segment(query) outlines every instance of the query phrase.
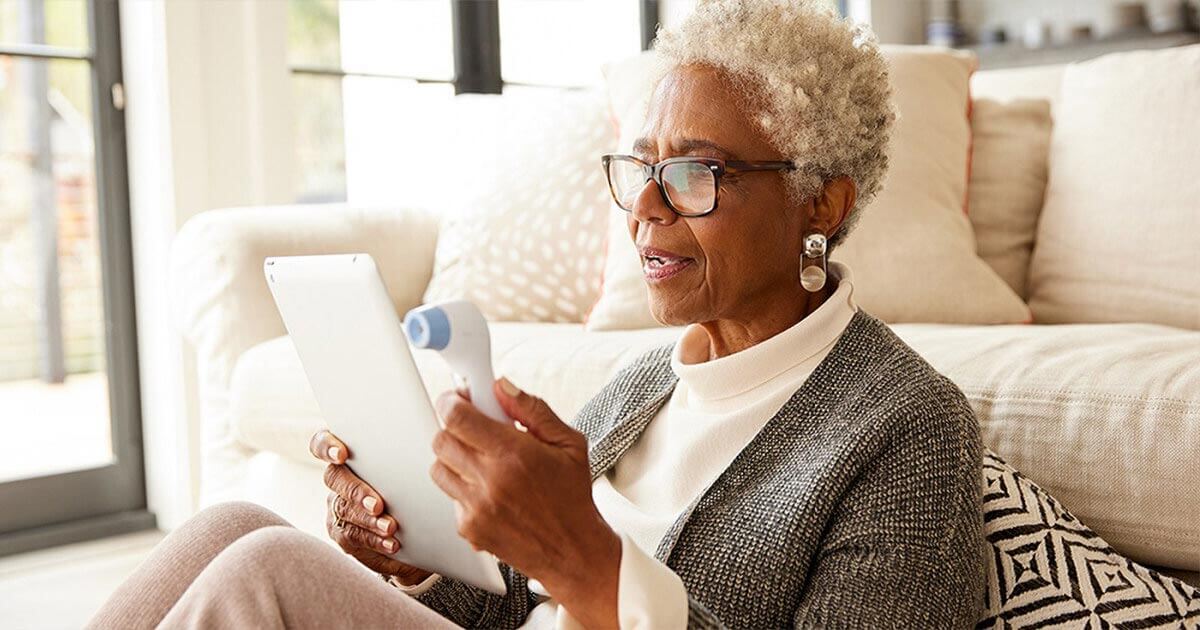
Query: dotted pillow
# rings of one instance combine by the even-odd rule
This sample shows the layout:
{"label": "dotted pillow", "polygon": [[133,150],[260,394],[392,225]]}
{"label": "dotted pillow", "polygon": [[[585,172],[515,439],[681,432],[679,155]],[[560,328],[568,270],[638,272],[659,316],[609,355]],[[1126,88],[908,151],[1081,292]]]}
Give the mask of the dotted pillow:
{"label": "dotted pillow", "polygon": [[456,148],[443,166],[455,175],[442,185],[449,202],[442,209],[433,275],[422,299],[426,302],[465,298],[476,303],[489,320],[502,321],[581,322],[598,297],[604,261],[604,237],[610,199],[599,156],[615,146],[615,134],[607,113],[607,98],[601,90],[540,90],[502,95],[461,95],[455,98]]}
{"label": "dotted pillow", "polygon": [[1200,628],[1200,589],[1142,566],[1120,555],[1045,491],[988,449],[983,459],[984,509],[985,533],[990,545],[988,581],[985,594],[985,613],[977,629],[1060,628]]}

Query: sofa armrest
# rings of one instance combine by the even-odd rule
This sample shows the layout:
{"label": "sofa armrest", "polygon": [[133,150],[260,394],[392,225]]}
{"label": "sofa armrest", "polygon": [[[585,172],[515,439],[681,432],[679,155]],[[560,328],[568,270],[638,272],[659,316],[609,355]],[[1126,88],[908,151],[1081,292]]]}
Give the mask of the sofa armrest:
{"label": "sofa armrest", "polygon": [[428,211],[410,208],[367,208],[338,205],[295,205],[291,206],[228,208],[201,213],[187,222],[176,237],[171,251],[173,315],[181,332],[202,356],[227,359],[229,367],[244,350],[258,343],[285,333],[284,329],[261,270],[265,257],[276,256],[365,252],[375,259],[385,284],[399,313],[419,305],[432,272],[437,233],[437,221]]}
{"label": "sofa armrest", "polygon": [[265,257],[366,252],[374,258],[393,303],[400,314],[419,304],[432,274],[438,222],[429,211],[412,208],[368,208],[345,205],[294,205],[288,206],[232,208],[207,211],[190,219],[177,234],[171,250],[171,306],[176,326],[195,351],[201,442],[201,504],[206,504],[236,496],[234,487],[252,450],[242,445],[229,424],[229,383],[237,360],[248,348],[286,333],[263,275]]}

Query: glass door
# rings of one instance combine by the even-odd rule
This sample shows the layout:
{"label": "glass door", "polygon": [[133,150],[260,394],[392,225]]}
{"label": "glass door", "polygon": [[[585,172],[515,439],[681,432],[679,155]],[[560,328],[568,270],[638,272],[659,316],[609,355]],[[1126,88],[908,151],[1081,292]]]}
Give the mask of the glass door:
{"label": "glass door", "polygon": [[6,438],[5,454],[0,457],[0,555],[153,526],[153,518],[145,508],[134,317],[117,2],[113,0],[0,0],[0,425]]}

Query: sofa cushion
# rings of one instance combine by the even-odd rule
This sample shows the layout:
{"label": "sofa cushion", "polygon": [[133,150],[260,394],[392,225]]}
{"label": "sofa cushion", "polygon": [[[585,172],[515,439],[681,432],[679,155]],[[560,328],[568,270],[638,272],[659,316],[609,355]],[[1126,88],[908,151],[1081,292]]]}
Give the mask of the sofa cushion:
{"label": "sofa cushion", "polygon": [[[671,328],[585,333],[579,324],[495,322],[490,325],[495,376],[508,376],[515,384],[543,398],[559,416],[569,421],[619,369],[650,347],[673,342],[680,329]],[[325,425],[290,338],[284,335],[251,348],[240,357],[233,371],[230,398],[233,427],[239,441],[255,449],[273,451],[295,461],[317,464],[308,451],[308,439]],[[417,349],[412,353],[431,398],[455,386],[450,370],[435,351]]]}
{"label": "sofa cushion", "polygon": [[1192,627],[1200,622],[1200,589],[1126,559],[1075,517],[1063,504],[988,449],[983,457],[984,533],[991,546],[985,594],[985,613],[976,628],[1022,628],[1064,624],[1074,627],[1093,627],[1088,621],[1097,620],[1096,627]]}
{"label": "sofa cushion", "polygon": [[1037,322],[1151,322],[1200,330],[1200,121],[1200,45],[1179,48],[1114,54],[1066,67],[1051,143],[1049,180],[1030,271],[1030,303]]}
{"label": "sofa cushion", "polygon": [[[968,82],[976,60],[968,53],[926,47],[884,46],[899,116],[893,128],[888,172],[880,192],[845,242],[831,255],[855,270],[855,298],[865,310],[888,322],[1018,323],[1029,320],[1029,310],[1021,299],[977,254],[973,229],[965,213],[971,135]],[[627,227],[627,213],[614,209],[609,220],[603,290],[586,323],[590,330],[643,328],[658,325],[651,313],[640,261]],[[653,74],[643,69],[655,61],[647,52],[633,61],[626,61],[606,69],[614,113],[621,117],[619,151],[628,151],[644,123]]]}
{"label": "sofa cushion", "polygon": [[424,295],[425,303],[465,297],[477,304],[489,319],[506,321],[581,322],[599,294],[603,261],[604,234],[610,197],[599,157],[615,144],[615,135],[607,117],[607,100],[602,90],[569,91],[548,89],[502,95],[461,95],[454,100],[457,143],[438,167],[445,174],[437,179],[452,207],[443,209],[433,276]]}
{"label": "sofa cushion", "polygon": [[1084,521],[1120,551],[1142,562],[1193,570],[1200,566],[1200,416],[1200,333],[1144,323],[1044,326],[994,326],[907,325],[893,327],[900,336],[963,390],[980,419],[984,443],[1065,503]]}
{"label": "sofa cushion", "polygon": [[970,86],[972,99],[988,99],[1003,102],[1020,99],[1045,100],[1049,102],[1053,114],[1059,100],[1061,83],[1066,64],[1054,64],[978,71],[972,75]]}
{"label": "sofa cushion", "polygon": [[[965,392],[980,420],[985,443],[1068,505],[1083,520],[1121,552],[1141,562],[1193,570],[1200,565],[1200,494],[1194,481],[1200,474],[1200,343],[1200,333],[1150,325],[972,326],[916,324],[892,326],[897,333]],[[658,328],[628,331],[587,332],[578,324],[499,323],[491,325],[497,375],[509,375],[519,386],[545,398],[561,417],[569,420],[625,363],[654,346],[674,342],[680,328]],[[237,364],[232,389],[233,423],[242,441],[254,448],[276,452],[296,461],[315,463],[307,451],[308,438],[323,425],[290,342],[285,336],[250,349]],[[429,392],[441,392],[454,386],[447,367],[429,350],[414,353]]]}
{"label": "sofa cushion", "polygon": [[976,98],[972,104],[972,162],[970,172],[968,215],[976,236],[978,254],[1023,300],[1027,295],[1027,277],[1048,175],[1048,153],[1051,130],[1050,105],[1046,100],[1020,99],[1008,102]]}

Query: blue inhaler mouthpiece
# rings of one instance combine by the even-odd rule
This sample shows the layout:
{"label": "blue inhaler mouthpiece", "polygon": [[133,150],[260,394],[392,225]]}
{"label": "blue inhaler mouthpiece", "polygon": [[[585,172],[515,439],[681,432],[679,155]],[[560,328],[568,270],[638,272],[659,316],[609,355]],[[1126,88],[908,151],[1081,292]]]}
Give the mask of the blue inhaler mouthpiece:
{"label": "blue inhaler mouthpiece", "polygon": [[451,329],[449,320],[445,312],[437,306],[426,306],[413,309],[406,314],[403,324],[404,329],[414,347],[425,349],[440,350],[446,348],[450,341]]}

